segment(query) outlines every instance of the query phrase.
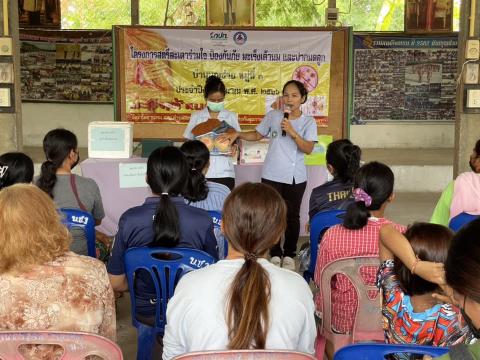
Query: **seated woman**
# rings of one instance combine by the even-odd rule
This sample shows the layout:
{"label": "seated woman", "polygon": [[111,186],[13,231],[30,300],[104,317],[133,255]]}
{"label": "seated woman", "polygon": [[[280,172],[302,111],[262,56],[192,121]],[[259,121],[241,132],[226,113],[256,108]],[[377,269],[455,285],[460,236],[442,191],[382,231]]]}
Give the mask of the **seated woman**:
{"label": "seated woman", "polygon": [[[53,198],[58,208],[70,208],[79,209],[91,213],[97,225],[101,225],[100,224],[105,215],[99,189],[94,180],[77,175],[72,174],[72,169],[79,163],[78,143],[75,134],[65,129],[54,129],[47,133],[43,140],[43,149],[47,160],[42,164],[41,173],[36,182],[37,186]],[[83,255],[87,255],[88,253],[86,240],[82,230],[73,228],[72,231],[73,241],[71,245],[71,250],[76,253]]]}
{"label": "seated woman", "polygon": [[[394,238],[385,238],[385,234],[382,230],[379,244],[381,264],[377,276],[377,284],[382,291],[383,297],[383,314],[386,343],[443,346],[448,346],[458,343],[468,342],[472,337],[467,325],[463,320],[459,308],[453,305],[444,303],[433,297],[433,293],[441,291],[438,285],[423,279],[414,272],[419,260],[414,260],[410,268],[402,262],[402,258],[409,262],[410,250],[398,249],[398,241]],[[430,262],[445,263],[453,234],[449,229],[441,225],[426,223],[416,223],[407,229],[405,235],[417,259]],[[399,359],[409,359],[408,355],[394,355]]]}
{"label": "seated woman", "polygon": [[222,211],[225,200],[230,193],[230,189],[226,186],[219,183],[206,180],[205,175],[209,168],[210,153],[206,145],[202,142],[198,140],[184,142],[180,148],[186,157],[189,168],[189,174],[186,188],[183,193],[186,200],[188,200],[190,205],[207,210],[211,210]]}
{"label": "seated woman", "polygon": [[13,185],[17,183],[31,183],[33,179],[34,171],[34,167],[32,159],[28,156],[23,153],[19,152],[9,152],[11,153],[6,153],[0,156],[0,190],[8,186]]}
{"label": "seated woman", "polygon": [[[323,237],[319,247],[314,279],[316,285],[320,288],[321,284],[321,275],[323,271],[330,263],[343,258],[359,256],[367,256],[378,257],[379,252],[378,243],[379,230],[386,224],[391,224],[401,231],[405,230],[402,225],[395,224],[384,217],[385,209],[394,198],[393,190],[394,184],[394,175],[390,168],[384,164],[377,162],[371,162],[362,166],[355,176],[353,193],[356,201],[348,207],[342,224],[334,226],[328,229]],[[332,277],[331,288],[331,300],[332,330],[338,333],[351,333],[354,323],[358,300],[355,288],[348,278],[340,273]],[[375,283],[376,268],[370,267],[364,267],[361,272],[362,278],[366,284],[371,285]],[[321,309],[323,301],[322,293],[318,292],[316,296],[317,309]],[[333,356],[333,348],[331,343],[326,341],[326,350],[329,357]]]}
{"label": "seated woman", "polygon": [[480,215],[480,138],[476,143],[469,160],[469,165],[472,171],[465,172],[461,174],[454,180],[449,183],[443,192],[433,212],[430,222],[447,226],[452,218],[463,212],[473,215]]}
{"label": "seated woman", "polygon": [[310,199],[309,212],[310,221],[318,212],[329,210],[345,209],[355,200],[352,193],[354,177],[360,166],[361,152],[360,148],[347,139],[335,140],[327,146],[326,159],[328,173],[332,178],[327,178],[327,182],[313,189]]}
{"label": "seated woman", "polygon": [[[458,344],[450,347],[449,353],[438,358],[438,360],[472,359],[476,360],[480,359],[480,311],[480,283],[477,278],[480,273],[480,243],[478,239],[480,232],[480,219],[476,219],[460,230],[453,238],[447,256],[444,269],[442,264],[429,262],[421,260],[416,260],[414,252],[407,239],[390,226],[385,226],[381,231],[381,239],[388,239],[388,247],[398,254],[403,253],[402,261],[410,270],[415,263],[414,272],[424,279],[440,285],[443,291],[432,295],[441,301],[454,304],[459,307],[464,319],[473,335],[478,340],[472,345]],[[431,358],[425,355],[424,359]]]}
{"label": "seated woman", "polygon": [[[187,180],[188,168],[186,160],[183,154],[178,148],[169,146],[152,151],[147,162],[147,182],[151,189],[153,196],[146,199],[144,204],[129,209],[120,217],[118,230],[110,258],[107,267],[113,289],[120,292],[129,290],[125,271],[124,258],[125,252],[128,248],[145,246],[156,247],[186,247],[205,251],[213,257],[218,260],[217,242],[214,235],[212,219],[205,210],[189,206],[181,195]],[[138,279],[135,283],[137,298],[137,307],[136,312],[143,317],[149,318],[155,315],[155,308],[151,301],[156,298],[154,285],[148,274],[139,273]]]}
{"label": "seated woman", "polygon": [[205,268],[189,273],[181,279],[167,308],[167,322],[164,339],[163,359],[169,359],[189,351],[196,351],[238,349],[277,349],[294,350],[313,354],[316,331],[312,293],[306,282],[297,273],[277,267],[266,260],[270,249],[281,238],[286,226],[286,205],[278,193],[268,185],[247,183],[234,189],[225,202],[222,226],[224,232],[229,241],[227,258]]}
{"label": "seated woman", "polygon": [[0,307],[0,330],[46,330],[81,331],[99,334],[115,341],[116,335],[116,322],[113,292],[103,263],[93,258],[82,256],[69,252],[70,235],[61,222],[53,201],[34,185],[15,184],[0,191],[0,249],[0,286],[1,290]]}

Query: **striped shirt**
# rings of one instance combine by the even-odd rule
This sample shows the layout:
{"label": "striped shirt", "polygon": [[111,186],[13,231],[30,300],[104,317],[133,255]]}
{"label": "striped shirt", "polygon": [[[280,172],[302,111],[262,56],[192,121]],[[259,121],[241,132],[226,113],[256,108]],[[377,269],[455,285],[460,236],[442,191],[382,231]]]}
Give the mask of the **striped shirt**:
{"label": "striped shirt", "polygon": [[207,185],[209,189],[208,194],[206,199],[196,202],[192,202],[188,205],[206,210],[214,210],[222,212],[224,202],[225,202],[226,198],[230,193],[230,189],[226,186],[218,183],[207,181]]}
{"label": "striped shirt", "polygon": [[[375,218],[371,217],[363,228],[355,230],[351,230],[346,228],[341,225],[337,225],[330,228],[323,237],[319,247],[314,279],[317,286],[321,287],[321,274],[327,265],[337,260],[348,257],[359,256],[379,256],[379,248],[378,243],[380,230],[383,225],[391,224],[398,230],[404,233],[405,227],[394,223],[384,218]],[[340,274],[333,277],[331,296],[332,326],[336,332],[347,333],[351,332],[353,327],[358,301],[354,286],[346,276]],[[375,285],[376,275],[377,268],[369,266],[361,269],[360,273],[365,284],[371,285]],[[315,299],[317,311],[322,309],[322,293],[318,292]]]}

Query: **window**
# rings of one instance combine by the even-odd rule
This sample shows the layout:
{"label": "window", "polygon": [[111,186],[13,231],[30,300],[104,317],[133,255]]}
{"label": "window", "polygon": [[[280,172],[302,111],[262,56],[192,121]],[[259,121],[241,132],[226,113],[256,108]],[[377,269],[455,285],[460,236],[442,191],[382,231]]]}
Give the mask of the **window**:
{"label": "window", "polygon": [[164,25],[165,21],[165,12],[168,3],[168,13],[166,21],[166,25],[175,26],[202,26],[206,24],[205,1],[203,0],[139,0],[139,8],[140,24],[145,25]]}
{"label": "window", "polygon": [[130,0],[61,0],[61,23],[62,29],[109,29],[114,25],[127,25],[131,24],[131,7]]}

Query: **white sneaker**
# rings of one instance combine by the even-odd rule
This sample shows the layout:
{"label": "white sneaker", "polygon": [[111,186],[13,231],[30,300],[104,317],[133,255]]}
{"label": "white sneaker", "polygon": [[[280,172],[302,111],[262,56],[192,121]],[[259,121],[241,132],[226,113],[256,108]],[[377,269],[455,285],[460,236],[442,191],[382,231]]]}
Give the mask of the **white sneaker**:
{"label": "white sneaker", "polygon": [[281,267],[282,260],[281,258],[277,256],[273,256],[272,258],[271,256],[270,262],[276,266]]}
{"label": "white sneaker", "polygon": [[283,259],[283,261],[282,268],[293,271],[295,271],[295,261],[293,258],[286,256]]}

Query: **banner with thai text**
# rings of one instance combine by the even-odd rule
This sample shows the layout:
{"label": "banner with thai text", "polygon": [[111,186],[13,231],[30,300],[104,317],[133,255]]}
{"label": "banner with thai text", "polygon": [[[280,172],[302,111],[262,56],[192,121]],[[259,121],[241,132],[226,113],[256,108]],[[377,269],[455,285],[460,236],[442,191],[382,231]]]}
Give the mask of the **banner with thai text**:
{"label": "banner with thai text", "polygon": [[116,86],[123,99],[117,99],[122,104],[121,121],[141,122],[187,123],[192,112],[203,109],[205,105],[204,92],[205,79],[211,75],[218,75],[227,86],[226,109],[238,113],[241,124],[257,124],[269,110],[282,108],[282,87],[287,80],[295,79],[304,83],[309,93],[308,98],[302,109],[304,113],[314,116],[319,125],[327,125],[328,119],[332,33],[325,31],[210,30],[121,27],[123,41],[118,45],[123,64],[120,69],[120,83]]}

